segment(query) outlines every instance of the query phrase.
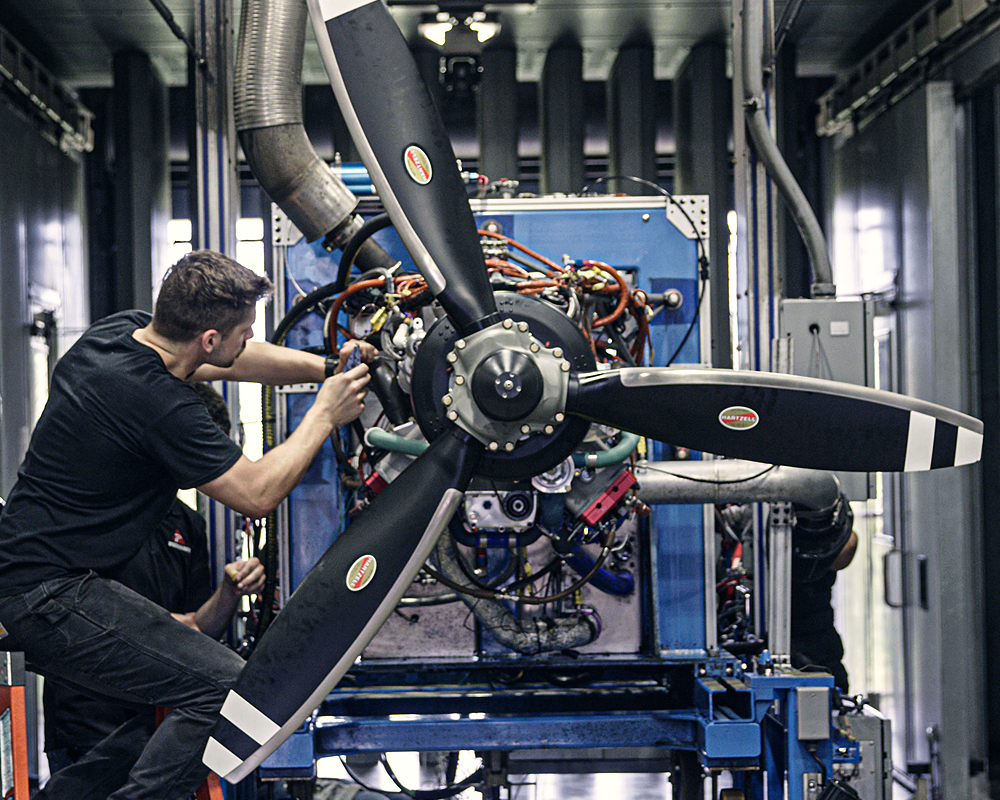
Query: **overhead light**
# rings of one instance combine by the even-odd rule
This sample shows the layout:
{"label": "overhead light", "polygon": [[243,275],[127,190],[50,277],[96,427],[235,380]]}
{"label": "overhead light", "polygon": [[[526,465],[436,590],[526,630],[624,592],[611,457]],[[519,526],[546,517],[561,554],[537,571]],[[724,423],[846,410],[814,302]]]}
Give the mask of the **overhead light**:
{"label": "overhead light", "polygon": [[501,27],[496,14],[488,14],[484,11],[476,11],[463,22],[476,34],[477,38],[480,43],[485,42],[499,33]]}
{"label": "overhead light", "polygon": [[418,25],[417,29],[418,33],[439,46],[444,46],[448,33],[454,28],[457,23],[456,19],[446,12],[439,12],[432,15],[426,15]]}
{"label": "overhead light", "polygon": [[453,36],[474,34],[479,44],[484,43],[498,34],[501,28],[498,14],[479,10],[475,11],[439,11],[433,14],[424,14],[417,27],[418,33],[439,46],[445,46],[450,33]]}

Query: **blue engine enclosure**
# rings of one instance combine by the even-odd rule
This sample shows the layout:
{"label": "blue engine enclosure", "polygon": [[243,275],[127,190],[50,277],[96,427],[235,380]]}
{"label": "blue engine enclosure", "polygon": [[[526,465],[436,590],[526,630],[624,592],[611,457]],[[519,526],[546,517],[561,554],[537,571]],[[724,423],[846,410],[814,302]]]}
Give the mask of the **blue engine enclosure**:
{"label": "blue engine enclosure", "polygon": [[[297,777],[308,773],[309,761],[328,755],[367,751],[568,748],[657,748],[696,750],[704,766],[719,768],[785,767],[807,770],[814,762],[791,733],[794,724],[767,714],[772,702],[800,685],[833,686],[826,676],[775,677],[745,673],[742,662],[715,648],[714,532],[704,506],[659,506],[635,532],[633,558],[627,565],[636,575],[636,590],[630,597],[614,597],[589,588],[585,600],[597,607],[605,623],[600,639],[574,652],[524,656],[506,650],[476,629],[465,605],[419,609],[417,622],[403,613],[390,619],[345,680],[322,705],[313,725],[296,735],[261,767],[265,777]],[[707,198],[678,198],[679,206],[662,197],[472,200],[477,225],[498,224],[505,235],[555,261],[589,259],[610,264],[651,295],[675,289],[684,297],[679,309],[661,311],[650,321],[654,365],[664,365],[676,353],[673,363],[698,364],[707,347],[708,303],[700,281],[698,240],[683,233],[691,219],[700,231],[707,229]],[[328,443],[288,502],[279,532],[284,550],[282,592],[292,591],[345,525],[344,495],[332,450]],[[275,260],[286,299],[334,281],[339,257],[303,240],[280,248]],[[291,329],[285,343],[295,348],[322,344],[322,320],[314,314]],[[312,403],[310,392],[278,394],[288,433]],[[375,240],[406,267],[412,263],[392,228],[376,233]],[[650,460],[669,460],[673,453],[667,444],[650,442]],[[829,742],[819,748],[818,757],[830,761]],[[779,705],[794,720],[794,702]],[[790,798],[804,797],[792,787]]]}

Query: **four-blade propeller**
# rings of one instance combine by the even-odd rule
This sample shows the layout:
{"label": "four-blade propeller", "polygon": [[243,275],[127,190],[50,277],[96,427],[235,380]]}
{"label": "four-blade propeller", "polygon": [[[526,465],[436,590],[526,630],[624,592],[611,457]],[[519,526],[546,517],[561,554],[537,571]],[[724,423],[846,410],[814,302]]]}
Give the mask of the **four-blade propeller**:
{"label": "four-blade propeller", "polygon": [[[414,578],[461,499],[493,434],[463,420],[465,431],[450,425],[339,537],[298,588],[256,648],[228,699],[204,755],[205,764],[232,782],[244,778],[311,714],[363,650]],[[567,375],[556,423],[568,414],[689,448],[768,463],[836,470],[909,470],[953,466],[977,461],[981,451],[982,423],[939,406],[893,394],[831,382],[773,374],[685,368],[634,368]],[[448,136],[397,26],[381,0],[308,0],[316,37],[339,104],[379,194],[413,260],[459,335],[484,353],[501,322],[472,215]],[[487,401],[478,396],[475,414],[491,424],[519,424],[508,411],[524,401],[502,394]],[[500,360],[512,374],[523,367],[525,379],[535,376],[529,350]],[[548,413],[549,404],[533,399],[530,411]]]}

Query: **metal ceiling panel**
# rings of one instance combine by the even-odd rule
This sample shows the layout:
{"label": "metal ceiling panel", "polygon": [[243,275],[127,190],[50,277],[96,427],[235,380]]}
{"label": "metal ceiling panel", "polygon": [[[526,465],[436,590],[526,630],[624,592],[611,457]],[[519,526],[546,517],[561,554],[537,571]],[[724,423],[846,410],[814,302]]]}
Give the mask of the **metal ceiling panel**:
{"label": "metal ceiling panel", "polygon": [[[652,39],[655,50],[655,74],[658,79],[671,79],[692,45],[708,37],[727,40],[731,33],[730,0],[538,0],[534,3],[483,5],[498,13],[506,36],[511,37],[518,49],[518,79],[524,81],[537,80],[549,46],[563,35],[577,38],[584,51],[584,79],[604,80],[621,44],[638,35]],[[74,87],[110,85],[112,57],[119,49],[135,47],[147,52],[170,86],[186,83],[187,58],[185,45],[175,37],[150,0],[34,0],[30,3],[0,0],[0,25],[6,28],[62,81]],[[797,45],[801,74],[837,74],[852,65],[844,60],[867,30],[900,4],[895,0],[778,0],[774,18],[779,21],[789,4],[799,8],[787,39]],[[418,6],[393,6],[393,13],[406,35],[414,37],[421,15],[437,10],[435,3]],[[190,32],[197,0],[163,0],[182,30]],[[325,75],[314,45],[308,43],[303,77],[306,83],[325,83]]]}

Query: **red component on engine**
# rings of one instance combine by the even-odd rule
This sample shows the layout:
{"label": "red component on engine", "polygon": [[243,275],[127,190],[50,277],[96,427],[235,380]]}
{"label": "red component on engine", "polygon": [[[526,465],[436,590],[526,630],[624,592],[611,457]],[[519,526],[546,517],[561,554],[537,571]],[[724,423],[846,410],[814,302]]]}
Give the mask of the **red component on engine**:
{"label": "red component on engine", "polygon": [[365,484],[375,497],[388,487],[388,482],[377,472],[373,472],[369,477],[365,479]]}
{"label": "red component on engine", "polygon": [[588,506],[580,516],[589,526],[595,526],[616,508],[624,498],[629,489],[637,482],[633,473],[629,470],[625,470],[609,487]]}

